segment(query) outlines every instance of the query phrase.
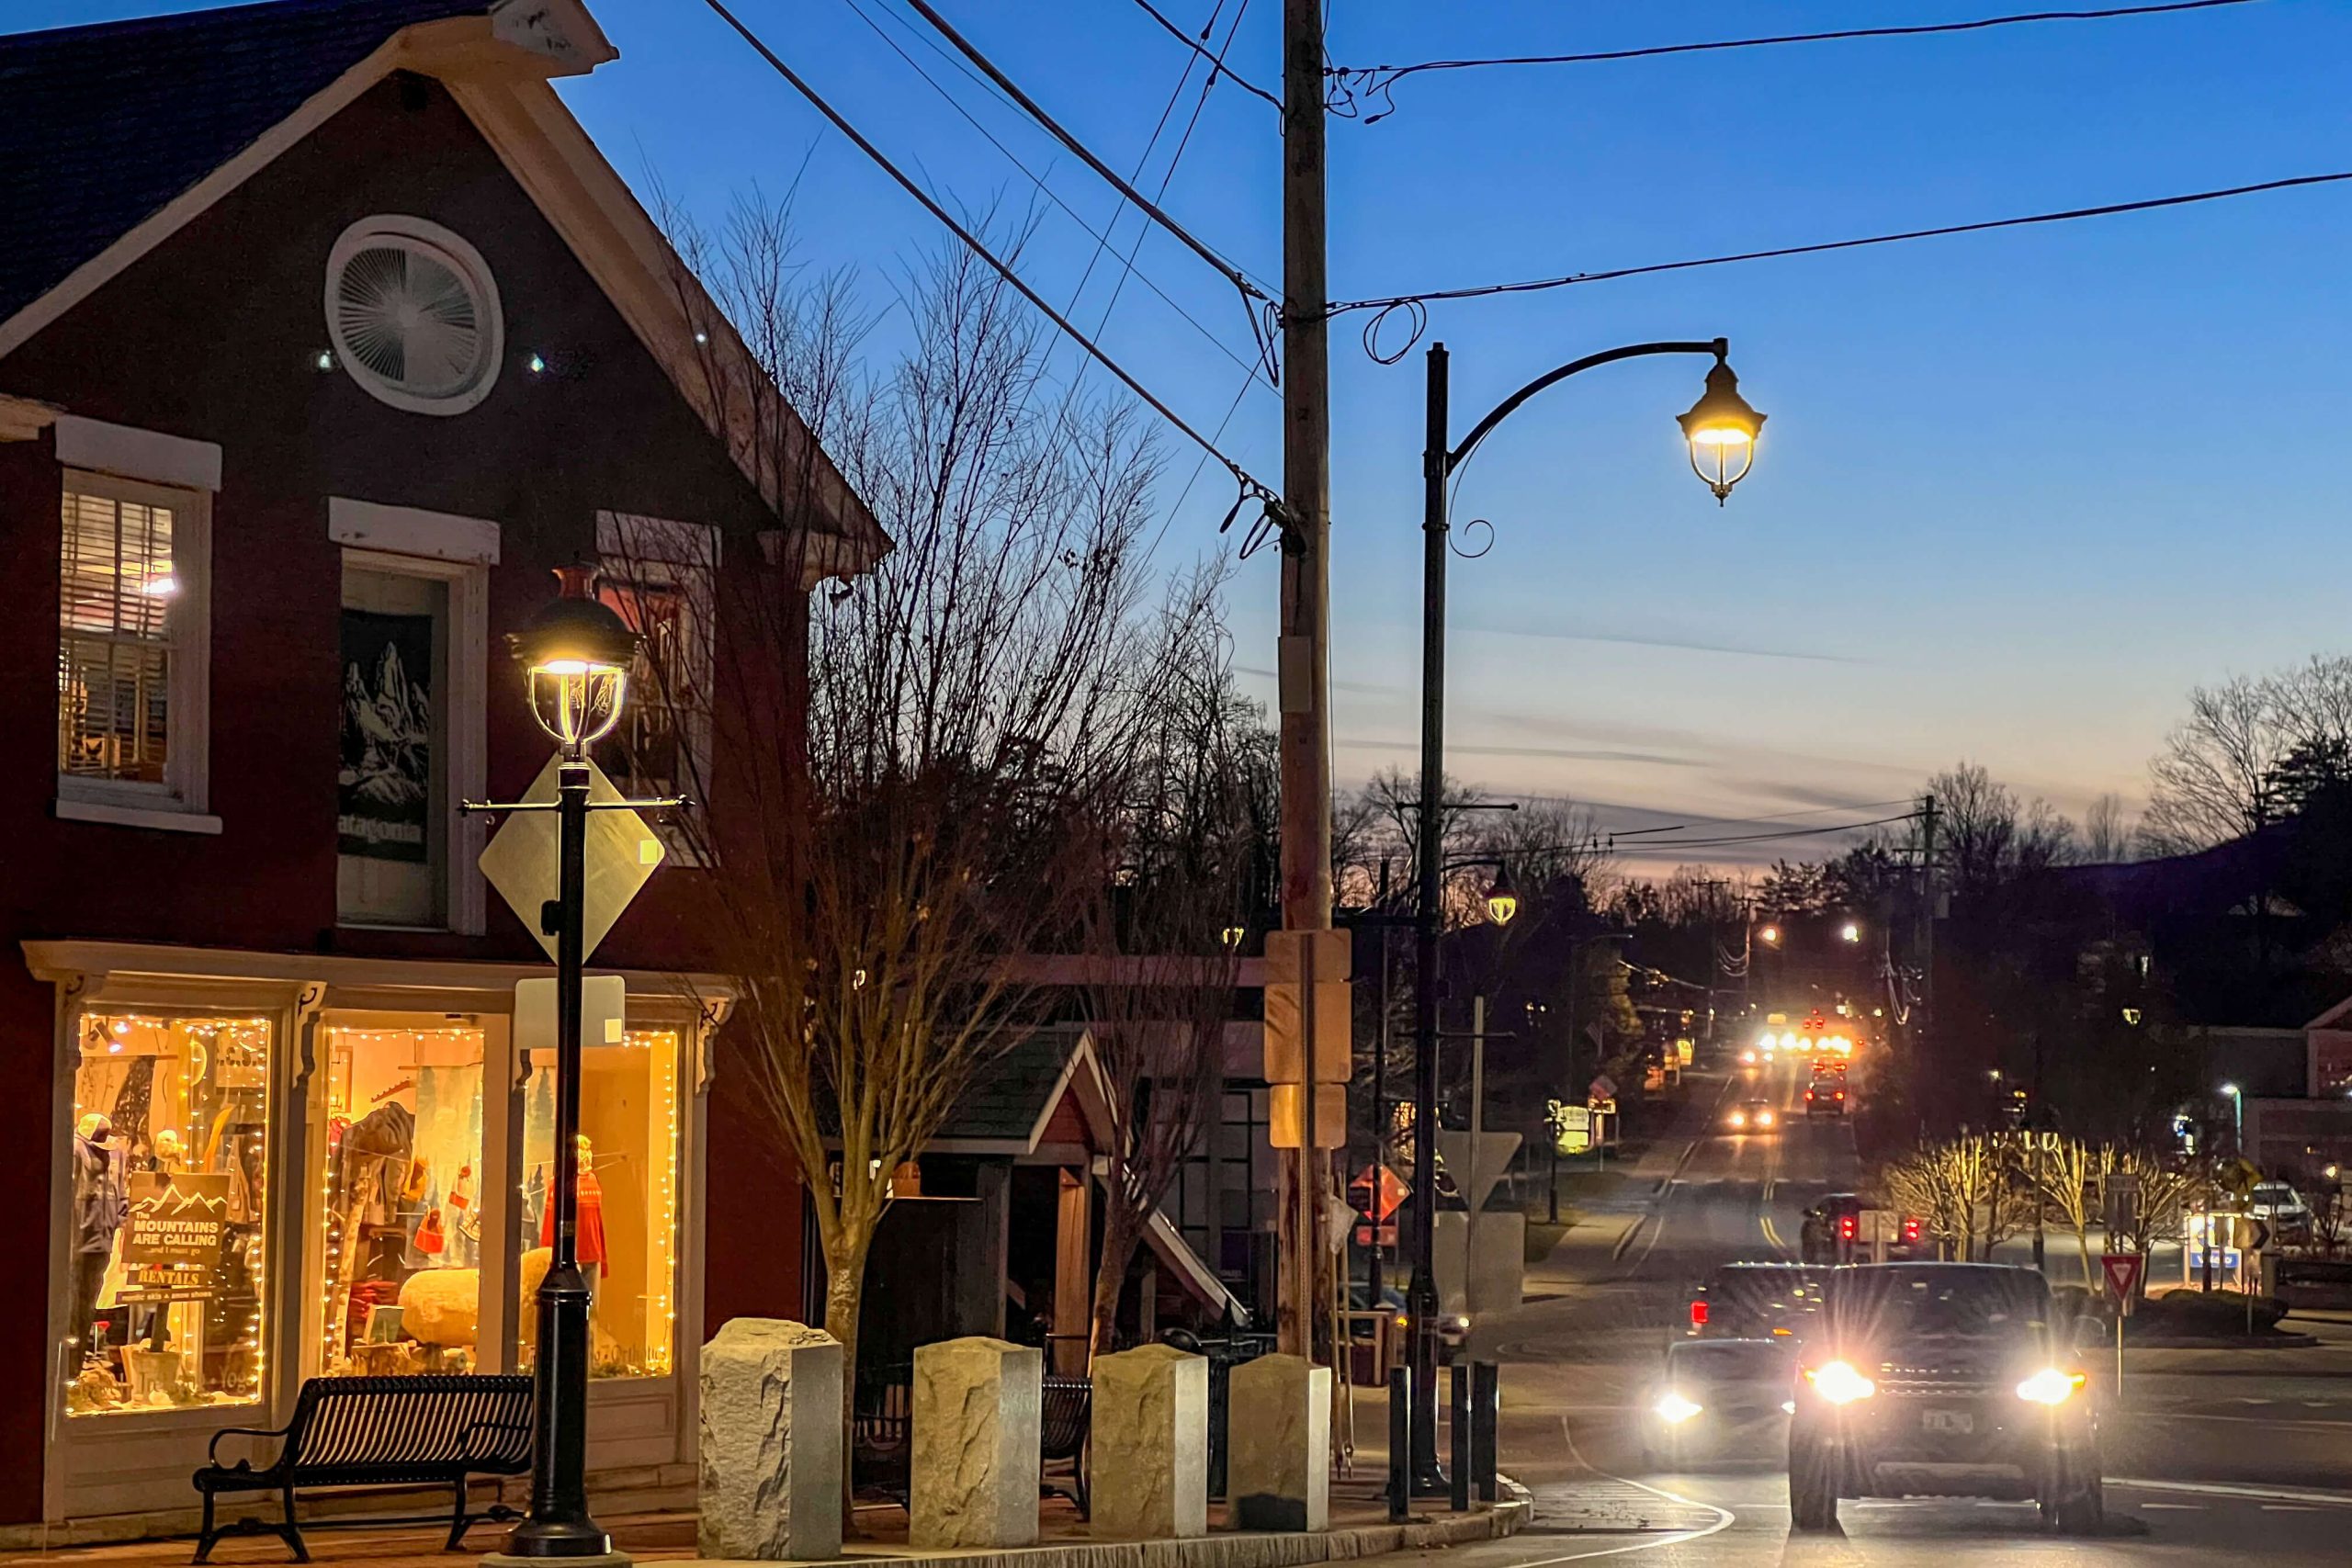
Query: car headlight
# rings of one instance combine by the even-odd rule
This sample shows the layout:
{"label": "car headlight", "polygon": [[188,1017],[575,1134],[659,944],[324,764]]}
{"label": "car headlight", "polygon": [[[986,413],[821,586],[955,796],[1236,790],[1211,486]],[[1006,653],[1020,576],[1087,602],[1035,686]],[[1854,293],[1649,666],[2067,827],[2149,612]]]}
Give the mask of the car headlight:
{"label": "car headlight", "polygon": [[1794,1415],[1796,1409],[1795,1401],[1783,1401],[1780,1408],[1785,1414]]}
{"label": "car headlight", "polygon": [[2086,1380],[2082,1373],[2067,1373],[2053,1368],[2046,1368],[2034,1373],[2017,1385],[2016,1393],[2020,1399],[2047,1406],[2055,1406],[2065,1402]]}
{"label": "car headlight", "polygon": [[1690,1401],[1677,1392],[1670,1391],[1660,1398],[1653,1407],[1655,1414],[1670,1425],[1680,1425],[1702,1412],[1702,1406]]}
{"label": "car headlight", "polygon": [[1831,1404],[1844,1405],[1871,1396],[1876,1392],[1874,1382],[1842,1360],[1833,1360],[1819,1368],[1806,1370],[1805,1375],[1816,1394]]}
{"label": "car headlight", "polygon": [[1735,1128],[1741,1128],[1745,1127],[1747,1120],[1744,1112],[1735,1111],[1728,1118],[1729,1125]]}
{"label": "car headlight", "polygon": [[1447,1314],[1440,1319],[1439,1326],[1442,1332],[1459,1334],[1466,1334],[1471,1326],[1471,1318],[1465,1314]]}
{"label": "car headlight", "polygon": [[1743,1064],[1752,1065],[1757,1061],[1756,1050],[1750,1049],[1742,1052],[1740,1059]]}
{"label": "car headlight", "polygon": [[1757,1120],[1758,1125],[1768,1127],[1772,1125],[1774,1118],[1770,1111],[1758,1111]]}

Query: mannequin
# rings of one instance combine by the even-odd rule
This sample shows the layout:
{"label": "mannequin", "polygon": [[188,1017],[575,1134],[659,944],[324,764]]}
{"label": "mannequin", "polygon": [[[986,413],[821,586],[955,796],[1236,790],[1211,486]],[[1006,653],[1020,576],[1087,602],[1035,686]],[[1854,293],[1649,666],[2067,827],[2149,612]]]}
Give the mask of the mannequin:
{"label": "mannequin", "polygon": [[[593,1294],[599,1282],[602,1266],[606,1257],[605,1235],[602,1216],[602,1190],[593,1171],[593,1146],[589,1135],[577,1134],[578,1225],[576,1253],[582,1274]],[[542,1211],[541,1247],[553,1247],[554,1201],[551,1190]]]}
{"label": "mannequin", "polygon": [[69,1335],[85,1348],[85,1359],[97,1349],[88,1342],[115,1238],[127,1215],[127,1195],[113,1157],[111,1120],[104,1114],[90,1111],[78,1119],[74,1145],[72,1260],[74,1298]]}

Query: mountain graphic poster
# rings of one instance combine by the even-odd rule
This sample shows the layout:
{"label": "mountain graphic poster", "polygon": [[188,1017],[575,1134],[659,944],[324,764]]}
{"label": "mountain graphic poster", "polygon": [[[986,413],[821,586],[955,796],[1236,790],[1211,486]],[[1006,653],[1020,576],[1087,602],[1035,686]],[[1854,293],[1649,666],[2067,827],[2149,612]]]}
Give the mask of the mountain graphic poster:
{"label": "mountain graphic poster", "polygon": [[338,849],[346,857],[424,863],[429,857],[432,765],[431,678],[434,616],[343,609],[340,643],[343,667],[338,802]]}

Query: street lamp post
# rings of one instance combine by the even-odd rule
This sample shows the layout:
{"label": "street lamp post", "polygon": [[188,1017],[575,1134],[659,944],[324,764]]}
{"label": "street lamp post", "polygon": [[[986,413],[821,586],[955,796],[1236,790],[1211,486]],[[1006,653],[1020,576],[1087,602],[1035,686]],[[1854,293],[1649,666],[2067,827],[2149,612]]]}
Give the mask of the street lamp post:
{"label": "street lamp post", "polygon": [[2220,1086],[2220,1093],[2230,1100],[2233,1107],[2233,1152],[2241,1161],[2245,1157],[2243,1138],[2243,1090],[2233,1082],[2227,1082]]}
{"label": "street lamp post", "polygon": [[1706,355],[1714,358],[1700,400],[1679,419],[1694,470],[1721,503],[1748,470],[1764,418],[1741,397],[1727,362],[1727,342],[1718,339],[1632,344],[1584,356],[1538,377],[1495,406],[1456,446],[1450,440],[1449,355],[1441,342],[1428,351],[1424,502],[1424,566],[1421,769],[1418,849],[1419,893],[1417,936],[1414,1220],[1416,1252],[1408,1307],[1411,1367],[1410,1464],[1414,1489],[1434,1492],[1445,1484],[1437,1459],[1434,1240],[1434,1165],[1442,858],[1443,697],[1449,482],[1495,427],[1538,392],[1581,372],[1623,360],[1661,355]]}
{"label": "street lamp post", "polygon": [[[594,598],[587,568],[560,569],[562,593],[509,637],[514,654],[526,671],[533,716],[560,747],[557,800],[468,808],[505,811],[553,809],[558,815],[558,897],[541,911],[542,930],[557,937],[556,1055],[550,1265],[537,1295],[534,1460],[529,1512],[509,1535],[505,1556],[521,1559],[625,1559],[613,1551],[610,1538],[589,1514],[584,1472],[592,1293],[578,1259],[580,1081],[587,825],[593,776],[586,749],[616,728],[626,698],[628,669],[640,639],[613,610]],[[629,807],[684,805],[684,801],[627,802]]]}

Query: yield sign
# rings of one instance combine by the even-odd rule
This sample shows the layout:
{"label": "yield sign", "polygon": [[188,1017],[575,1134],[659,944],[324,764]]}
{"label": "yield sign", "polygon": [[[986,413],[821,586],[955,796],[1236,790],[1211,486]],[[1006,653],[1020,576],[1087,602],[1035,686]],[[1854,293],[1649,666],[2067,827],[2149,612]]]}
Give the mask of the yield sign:
{"label": "yield sign", "polygon": [[2144,1267],[2144,1256],[2138,1253],[2108,1253],[2101,1256],[2102,1271],[2108,1291],[2126,1314],[2130,1314],[2135,1301],[2137,1287]]}
{"label": "yield sign", "polygon": [[[591,811],[586,821],[582,960],[595,949],[664,858],[667,850],[637,813],[623,807],[624,797],[594,762],[589,763]],[[538,941],[551,960],[557,956],[557,938],[541,916],[545,906],[557,898],[559,888],[559,819],[554,811],[513,812],[493,835],[478,861],[481,870]],[[555,802],[560,761],[552,758],[523,795],[525,803]]]}

